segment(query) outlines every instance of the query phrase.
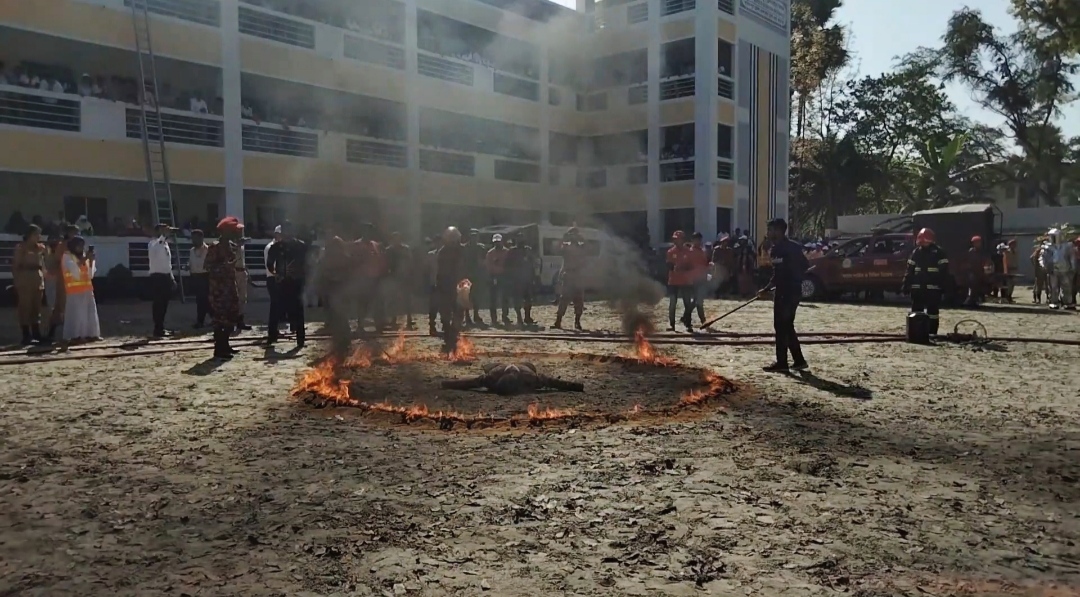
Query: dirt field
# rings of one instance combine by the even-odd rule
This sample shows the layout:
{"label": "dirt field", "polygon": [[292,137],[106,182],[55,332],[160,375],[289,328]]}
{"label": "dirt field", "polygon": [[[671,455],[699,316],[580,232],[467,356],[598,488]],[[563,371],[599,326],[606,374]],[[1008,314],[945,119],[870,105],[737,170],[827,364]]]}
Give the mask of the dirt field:
{"label": "dirt field", "polygon": [[[503,432],[421,431],[300,407],[287,396],[319,345],[289,356],[252,347],[219,368],[206,362],[210,351],[0,367],[0,555],[0,596],[137,595],[525,595],[1080,595],[1080,349],[1037,344],[919,347],[897,343],[809,346],[812,376],[765,375],[759,368],[772,360],[771,347],[665,349],[685,363],[709,368],[741,384],[744,391],[699,420],[575,429],[557,426]],[[945,312],[944,328],[973,315],[993,334],[1080,339],[1080,315],[990,308],[980,312]],[[900,332],[905,311],[897,306],[805,305],[797,323],[802,331]],[[102,307],[103,326],[110,335],[130,336],[148,329],[149,304]],[[568,342],[477,343],[479,349],[617,352],[620,346],[575,343]],[[722,322],[724,331],[764,332],[772,329],[770,307],[759,303]],[[619,323],[597,303],[586,312],[586,327],[615,331]],[[190,321],[190,307],[172,307],[175,323]],[[708,311],[718,313],[736,303],[716,303]]]}

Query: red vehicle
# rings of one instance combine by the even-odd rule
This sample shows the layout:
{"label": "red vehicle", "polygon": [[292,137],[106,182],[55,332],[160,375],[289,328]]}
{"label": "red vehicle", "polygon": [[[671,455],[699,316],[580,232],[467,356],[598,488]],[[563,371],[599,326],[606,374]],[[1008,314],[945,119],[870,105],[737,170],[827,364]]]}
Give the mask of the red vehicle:
{"label": "red vehicle", "polygon": [[[1000,236],[1000,212],[990,205],[980,204],[951,207],[914,213],[903,227],[904,231],[884,231],[848,240],[812,262],[813,270],[808,273],[803,283],[802,294],[804,299],[819,299],[836,298],[847,292],[898,292],[907,269],[907,261],[914,248],[914,231],[928,226],[936,232],[938,243],[949,257],[954,291],[950,299],[963,300],[973,286],[979,295],[989,290],[993,275],[992,250]],[[983,238],[982,249],[969,252],[971,239],[974,235]]]}

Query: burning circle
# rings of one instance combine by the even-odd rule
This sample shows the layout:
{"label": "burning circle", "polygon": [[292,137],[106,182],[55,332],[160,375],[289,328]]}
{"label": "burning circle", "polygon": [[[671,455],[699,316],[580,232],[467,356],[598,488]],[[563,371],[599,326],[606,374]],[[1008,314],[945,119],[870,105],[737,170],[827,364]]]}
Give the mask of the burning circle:
{"label": "burning circle", "polygon": [[[421,343],[409,344],[401,335],[391,347],[376,354],[364,346],[342,361],[327,356],[302,375],[291,394],[300,401],[315,408],[346,407],[358,409],[374,423],[429,423],[448,430],[456,425],[472,428],[535,426],[558,422],[569,424],[669,417],[687,410],[700,410],[716,403],[718,397],[735,392],[736,385],[716,373],[682,364],[664,355],[659,355],[641,332],[635,336],[634,350],[623,356],[574,353],[494,353],[478,351],[467,338],[462,337],[455,352],[449,355],[425,348]],[[540,392],[516,396],[499,396],[483,391],[446,390],[439,387],[442,380],[479,375],[481,362],[530,360],[546,375],[585,383],[585,393]]]}

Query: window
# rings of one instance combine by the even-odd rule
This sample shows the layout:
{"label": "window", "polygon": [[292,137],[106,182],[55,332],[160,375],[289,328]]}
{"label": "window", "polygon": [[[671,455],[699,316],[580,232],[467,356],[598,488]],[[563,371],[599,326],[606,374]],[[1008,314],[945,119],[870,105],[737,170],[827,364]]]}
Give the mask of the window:
{"label": "window", "polygon": [[108,227],[107,198],[69,196],[64,198],[64,216],[66,221],[73,223],[85,214],[97,233],[104,233]]}
{"label": "window", "polygon": [[733,130],[731,126],[718,124],[717,129],[717,147],[718,157],[722,159],[733,159]]}

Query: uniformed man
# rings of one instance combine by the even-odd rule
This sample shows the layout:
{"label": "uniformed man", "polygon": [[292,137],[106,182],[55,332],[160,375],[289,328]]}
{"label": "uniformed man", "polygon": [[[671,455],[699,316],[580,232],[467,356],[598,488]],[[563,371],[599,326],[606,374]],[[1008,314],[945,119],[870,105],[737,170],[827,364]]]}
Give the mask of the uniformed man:
{"label": "uniformed man", "polygon": [[1047,269],[1044,264],[1046,256],[1044,252],[1046,237],[1036,238],[1030,258],[1034,272],[1033,299],[1033,304],[1041,304],[1042,294],[1047,291],[1048,281],[1048,276]]}
{"label": "uniformed man", "polygon": [[169,303],[176,287],[176,283],[173,271],[172,254],[169,241],[175,229],[166,224],[158,224],[155,228],[156,237],[148,243],[149,273],[148,281],[150,285],[152,300],[153,336],[159,338],[169,335],[165,327],[165,319]]}
{"label": "uniformed man", "polygon": [[403,310],[406,318],[405,329],[414,329],[412,314],[412,279],[413,257],[411,247],[403,242],[403,238],[400,232],[391,232],[390,241],[385,250],[385,257],[387,266],[386,279],[386,306],[389,311],[390,327],[397,328],[398,316]]}
{"label": "uniformed man", "polygon": [[560,253],[563,259],[562,271],[560,275],[562,279],[561,284],[562,288],[554,328],[561,329],[563,318],[570,304],[573,303],[575,318],[575,329],[582,330],[581,318],[584,310],[584,293],[586,270],[589,256],[585,241],[578,229],[574,227],[567,231],[560,249]]}
{"label": "uniformed man", "polygon": [[456,227],[449,227],[444,232],[442,238],[442,246],[436,251],[435,295],[447,345],[453,347],[456,343],[457,336],[460,330],[460,310],[457,304],[457,286],[464,278],[467,257],[466,246],[461,243],[461,233]]}
{"label": "uniformed man", "polygon": [[245,319],[244,315],[248,298],[249,280],[249,273],[246,266],[245,245],[248,239],[246,237],[238,239],[233,245],[234,255],[234,265],[236,273],[236,281],[239,303],[239,318],[236,326],[238,330],[252,330],[251,326],[247,325]]}
{"label": "uniformed man", "polygon": [[531,326],[537,323],[531,318],[534,288],[538,274],[537,269],[538,260],[532,247],[527,244],[524,236],[519,234],[512,242],[507,261],[507,267],[508,275],[511,281],[511,301],[516,314],[517,323]]}
{"label": "uniformed man", "polygon": [[[788,372],[791,368],[802,370],[808,367],[801,348],[795,327],[796,314],[801,298],[801,285],[805,274],[809,266],[801,245],[787,237],[787,225],[785,220],[778,218],[767,222],[767,232],[771,245],[769,258],[772,269],[771,277],[766,287],[758,292],[757,297],[763,299],[771,288],[774,294],[774,320],[776,355],[776,362],[763,368],[765,372]],[[792,359],[790,366],[787,358],[790,351]]]}
{"label": "uniformed man", "polygon": [[217,227],[220,237],[219,241],[209,247],[205,260],[205,266],[208,272],[209,296],[210,310],[214,325],[214,358],[219,360],[230,359],[236,351],[231,348],[229,339],[232,332],[239,323],[242,316],[239,299],[238,270],[236,263],[236,258],[238,243],[243,233],[244,227],[236,217],[226,217],[220,221]]}
{"label": "uniformed man", "polygon": [[306,278],[308,245],[295,237],[295,229],[289,221],[280,226],[281,239],[276,241],[268,254],[267,270],[276,282],[279,304],[277,309],[271,309],[268,325],[268,343],[273,344],[279,339],[279,318],[284,314],[296,339],[296,347],[303,348],[306,339],[303,295]]}
{"label": "uniformed man", "polygon": [[350,316],[355,300],[353,282],[355,275],[355,265],[350,250],[352,245],[339,236],[333,235],[327,241],[323,255],[318,265],[317,285],[320,298],[327,310],[326,324],[331,336],[332,350],[339,358],[343,358],[349,349],[351,333]]}
{"label": "uniformed man", "polygon": [[472,229],[466,242],[462,245],[464,250],[463,277],[469,279],[472,284],[472,311],[465,313],[465,325],[480,325],[484,323],[480,316],[479,309],[480,298],[483,294],[482,290],[487,282],[485,263],[488,247],[479,241],[480,235],[479,229]]}
{"label": "uniformed man", "polygon": [[492,238],[493,247],[485,254],[485,269],[487,274],[489,286],[489,311],[492,327],[499,324],[499,311],[501,308],[501,321],[504,326],[510,325],[509,316],[509,308],[511,299],[509,295],[510,287],[506,264],[509,253],[501,234],[495,234]]}
{"label": "uniformed man", "polygon": [[930,320],[929,330],[931,335],[937,335],[939,328],[939,314],[943,293],[948,290],[952,280],[948,270],[949,261],[944,251],[937,245],[934,230],[924,227],[918,234],[916,240],[917,247],[909,257],[907,271],[902,281],[901,292],[911,296],[911,313],[925,312]]}
{"label": "uniformed man", "polygon": [[205,236],[203,231],[199,229],[191,230],[191,238],[192,246],[189,252],[188,266],[189,276],[189,283],[195,298],[196,306],[196,320],[194,326],[197,330],[205,325],[206,318],[209,314],[209,281],[205,263],[207,252],[209,248],[205,241]]}
{"label": "uniformed man", "polygon": [[351,254],[358,269],[357,290],[357,328],[359,333],[364,330],[364,323],[369,314],[371,314],[376,332],[385,329],[384,310],[381,300],[380,285],[386,272],[387,265],[383,248],[375,239],[375,226],[371,223],[363,223],[361,227],[361,237],[352,243]]}

